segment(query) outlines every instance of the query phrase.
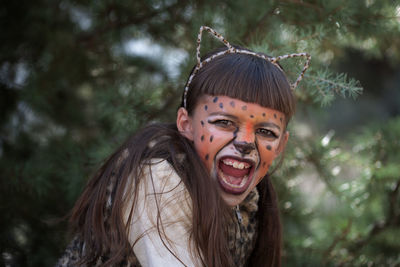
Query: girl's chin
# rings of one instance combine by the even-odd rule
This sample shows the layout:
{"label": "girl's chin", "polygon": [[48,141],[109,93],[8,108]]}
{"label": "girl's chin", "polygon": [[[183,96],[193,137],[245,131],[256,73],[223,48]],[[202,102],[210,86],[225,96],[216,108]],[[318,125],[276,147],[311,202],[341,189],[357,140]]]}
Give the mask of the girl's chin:
{"label": "girl's chin", "polygon": [[228,206],[233,207],[238,205],[246,198],[248,194],[246,192],[239,195],[231,194],[226,192],[222,190],[221,189],[220,195],[221,193],[221,196],[224,201]]}

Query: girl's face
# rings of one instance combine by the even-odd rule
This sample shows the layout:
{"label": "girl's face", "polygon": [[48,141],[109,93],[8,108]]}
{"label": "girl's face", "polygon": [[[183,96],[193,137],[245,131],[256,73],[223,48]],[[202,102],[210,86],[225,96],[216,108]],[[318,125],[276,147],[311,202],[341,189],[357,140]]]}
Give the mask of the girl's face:
{"label": "girl's face", "polygon": [[177,125],[182,134],[193,141],[197,152],[209,171],[212,178],[216,179],[220,186],[220,190],[223,198],[228,205],[234,206],[242,202],[266,174],[273,161],[283,150],[288,138],[288,134],[285,130],[285,116],[281,112],[252,103],[245,102],[225,96],[214,96],[206,95],[201,98],[193,112],[192,116],[188,116],[186,110],[182,108],[178,111]]}

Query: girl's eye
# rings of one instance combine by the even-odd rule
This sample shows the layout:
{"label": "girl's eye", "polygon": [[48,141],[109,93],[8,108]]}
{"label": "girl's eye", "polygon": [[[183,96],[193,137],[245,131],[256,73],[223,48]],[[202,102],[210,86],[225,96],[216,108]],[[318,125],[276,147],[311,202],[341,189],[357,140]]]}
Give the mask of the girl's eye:
{"label": "girl's eye", "polygon": [[232,121],[228,120],[215,120],[217,121],[213,121],[209,123],[222,127],[227,128],[232,126],[235,124]]}
{"label": "girl's eye", "polygon": [[278,138],[278,135],[272,131],[264,128],[259,128],[258,130],[257,128],[257,133],[265,137],[269,137]]}

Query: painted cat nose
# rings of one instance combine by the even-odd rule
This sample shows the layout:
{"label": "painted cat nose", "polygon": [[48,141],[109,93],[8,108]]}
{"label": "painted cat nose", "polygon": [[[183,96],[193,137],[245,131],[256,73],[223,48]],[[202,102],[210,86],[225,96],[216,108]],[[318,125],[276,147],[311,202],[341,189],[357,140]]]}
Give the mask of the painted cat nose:
{"label": "painted cat nose", "polygon": [[234,141],[234,143],[233,143],[235,147],[240,153],[244,154],[248,154],[252,152],[255,148],[255,144],[254,143],[242,142],[238,142]]}

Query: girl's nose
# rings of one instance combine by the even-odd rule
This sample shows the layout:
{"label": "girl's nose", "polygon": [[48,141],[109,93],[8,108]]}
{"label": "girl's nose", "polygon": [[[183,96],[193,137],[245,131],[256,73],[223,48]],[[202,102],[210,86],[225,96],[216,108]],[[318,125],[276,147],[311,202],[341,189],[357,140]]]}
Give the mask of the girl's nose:
{"label": "girl's nose", "polygon": [[253,130],[253,126],[251,123],[247,123],[245,126],[245,127],[238,128],[235,134],[235,140],[239,143],[247,143],[254,144],[255,142],[255,134]]}
{"label": "girl's nose", "polygon": [[255,148],[255,144],[254,143],[250,143],[243,141],[236,141],[236,139],[233,143],[236,149],[242,154],[248,154],[252,152]]}

